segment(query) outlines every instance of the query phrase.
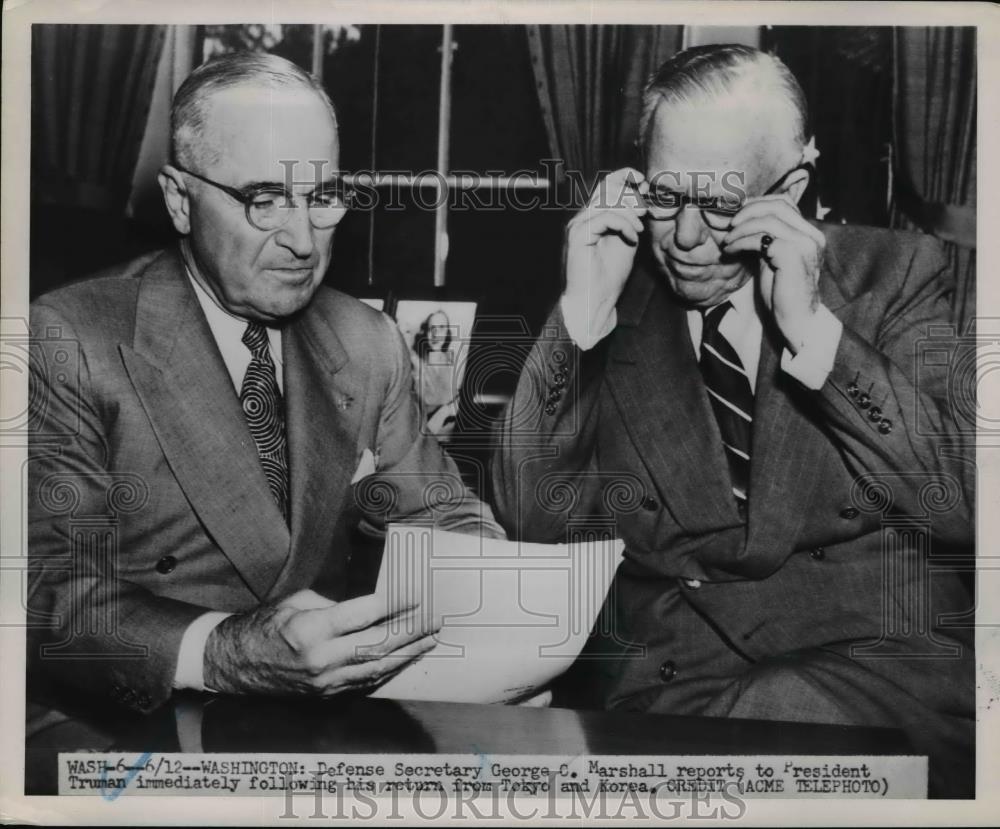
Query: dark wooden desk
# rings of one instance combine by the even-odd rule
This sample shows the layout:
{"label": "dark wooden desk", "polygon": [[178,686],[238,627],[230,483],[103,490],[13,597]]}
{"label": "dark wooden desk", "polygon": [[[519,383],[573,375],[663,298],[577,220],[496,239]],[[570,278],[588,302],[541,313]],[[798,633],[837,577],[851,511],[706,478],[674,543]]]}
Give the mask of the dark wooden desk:
{"label": "dark wooden desk", "polygon": [[58,751],[115,750],[153,752],[430,753],[549,755],[606,754],[629,755],[708,755],[747,754],[778,755],[877,755],[913,753],[903,733],[889,729],[540,708],[385,700],[354,696],[322,700],[260,699],[179,695],[176,700],[148,718],[108,710],[99,718],[78,710],[73,716],[50,715],[37,720],[26,744],[26,794],[56,794],[56,763]]}

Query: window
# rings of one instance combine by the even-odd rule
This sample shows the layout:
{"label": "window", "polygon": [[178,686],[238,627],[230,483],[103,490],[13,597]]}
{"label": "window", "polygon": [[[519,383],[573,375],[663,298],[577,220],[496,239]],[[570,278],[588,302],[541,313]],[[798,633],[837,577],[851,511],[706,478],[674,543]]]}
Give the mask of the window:
{"label": "window", "polygon": [[[463,172],[500,176],[526,170],[543,175],[548,150],[522,26],[450,26],[453,45],[450,79],[449,169],[437,171],[443,25],[354,26],[271,25],[203,26],[202,57],[249,47],[282,55],[320,76],[334,102],[341,128],[341,165],[345,170],[402,173],[408,182],[417,174]],[[523,318],[535,329],[558,293],[562,226],[568,216],[560,211],[523,208],[531,200],[528,191],[514,196],[485,187],[478,190],[448,193],[448,247],[444,278],[448,294],[477,300],[482,316],[509,315]],[[382,190],[375,210],[353,212],[338,228],[329,283],[357,296],[422,296],[433,292],[435,268],[435,209],[441,198],[434,187],[402,185]]]}

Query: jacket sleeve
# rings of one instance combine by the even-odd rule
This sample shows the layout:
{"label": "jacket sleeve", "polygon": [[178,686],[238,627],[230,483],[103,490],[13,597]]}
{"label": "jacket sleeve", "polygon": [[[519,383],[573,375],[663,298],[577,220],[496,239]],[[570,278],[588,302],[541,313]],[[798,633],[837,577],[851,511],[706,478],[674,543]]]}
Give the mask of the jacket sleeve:
{"label": "jacket sleeve", "polygon": [[399,331],[387,317],[381,316],[385,328],[383,341],[390,344],[386,355],[390,368],[380,411],[376,439],[376,471],[359,482],[355,489],[355,501],[362,513],[365,524],[380,535],[391,522],[431,523],[443,529],[506,539],[506,534],[496,521],[489,506],[476,497],[465,484],[457,467],[422,421],[416,396],[409,351]]}
{"label": "jacket sleeve", "polygon": [[[105,423],[110,410],[95,398],[88,351],[64,316],[53,307],[36,303],[31,310],[28,473],[27,482],[29,564],[27,606],[29,666],[57,680],[144,712],[166,701],[172,690],[181,638],[190,623],[208,609],[154,594],[116,574],[117,563],[130,552],[119,548],[114,516],[145,497],[145,483],[138,475],[109,467]],[[154,533],[143,543],[157,544]]]}
{"label": "jacket sleeve", "polygon": [[825,425],[845,461],[857,473],[860,498],[892,498],[892,507],[908,514],[936,513],[936,531],[965,540],[972,532],[975,478],[974,447],[975,431],[975,345],[949,325],[949,285],[946,278],[947,264],[940,245],[931,237],[920,237],[909,260],[895,272],[878,275],[892,282],[886,286],[891,298],[875,328],[875,336],[862,336],[846,323],[827,382],[813,394]]}
{"label": "jacket sleeve", "polygon": [[545,542],[565,542],[566,516],[591,514],[601,499],[602,481],[597,472],[597,434],[600,411],[600,393],[606,356],[606,339],[585,352],[577,347],[566,329],[558,302],[525,360],[512,399],[508,402],[498,428],[491,467],[493,497],[499,520],[513,537]]}

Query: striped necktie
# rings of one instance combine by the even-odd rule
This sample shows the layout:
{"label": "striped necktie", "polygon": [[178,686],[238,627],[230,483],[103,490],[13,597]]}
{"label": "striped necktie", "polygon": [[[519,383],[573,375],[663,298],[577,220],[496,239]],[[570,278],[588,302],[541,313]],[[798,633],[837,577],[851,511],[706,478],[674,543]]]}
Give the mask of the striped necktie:
{"label": "striped necktie", "polygon": [[250,322],[241,340],[251,352],[251,360],[243,380],[240,396],[242,407],[272,494],[287,522],[288,518],[288,472],[286,440],[282,399],[277,382],[275,367],[270,354],[267,332],[261,323]]}
{"label": "striped necktie", "polygon": [[732,490],[744,516],[749,482],[751,434],[753,406],[753,393],[745,370],[735,350],[718,329],[722,319],[732,308],[732,303],[726,301],[703,312],[704,323],[700,353],[700,366],[708,394],[718,423],[731,476]]}

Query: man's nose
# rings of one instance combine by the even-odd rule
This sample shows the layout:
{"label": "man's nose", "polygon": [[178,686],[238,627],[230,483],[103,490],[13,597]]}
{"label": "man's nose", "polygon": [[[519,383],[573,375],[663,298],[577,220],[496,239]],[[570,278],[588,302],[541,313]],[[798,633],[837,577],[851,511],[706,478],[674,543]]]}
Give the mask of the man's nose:
{"label": "man's nose", "polygon": [[691,250],[704,243],[707,237],[708,231],[699,208],[688,205],[684,205],[676,217],[675,238],[676,246],[684,250]]}
{"label": "man's nose", "polygon": [[288,211],[288,216],[284,224],[280,228],[276,237],[277,242],[291,251],[299,258],[307,258],[312,254],[315,246],[314,229],[310,219],[307,205],[300,202],[287,204],[282,209]]}

